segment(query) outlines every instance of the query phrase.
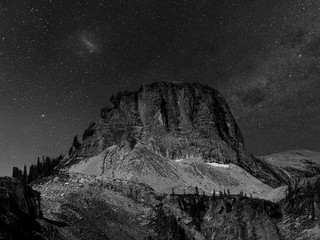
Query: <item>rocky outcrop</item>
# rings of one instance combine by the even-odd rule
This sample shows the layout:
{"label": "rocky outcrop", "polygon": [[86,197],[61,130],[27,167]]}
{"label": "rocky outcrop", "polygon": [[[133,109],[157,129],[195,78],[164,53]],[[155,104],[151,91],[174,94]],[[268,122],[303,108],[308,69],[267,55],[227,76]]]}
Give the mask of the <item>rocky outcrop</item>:
{"label": "rocky outcrop", "polygon": [[0,179],[0,239],[17,240],[25,239],[26,240],[57,240],[68,239],[60,233],[57,226],[61,226],[61,222],[51,221],[43,217],[42,214],[40,199],[40,192],[33,190],[31,186],[26,185],[23,181],[14,178],[2,177]]}
{"label": "rocky outcrop", "polygon": [[155,152],[169,159],[176,159],[190,157],[203,157],[209,161],[223,162],[238,162],[236,150],[243,146],[243,139],[240,131],[227,105],[221,95],[212,88],[198,84],[191,84],[183,83],[179,84],[167,83],[156,83],[142,86],[137,92],[129,92],[119,93],[111,99],[113,106],[102,109],[101,114],[101,121],[93,127],[86,131],[91,133],[92,138],[86,136],[87,141],[85,141],[82,148],[77,154],[84,156],[90,156],[95,155],[108,147],[121,143],[123,144],[128,143],[129,148],[134,146],[137,141],[148,144]]}
{"label": "rocky outcrop", "polygon": [[35,218],[39,217],[41,213],[40,208],[40,193],[33,191],[31,187],[26,185],[19,180],[13,178],[5,177],[0,178],[1,196],[3,200],[1,203],[8,203],[2,205],[2,208],[8,210],[10,206],[14,205],[18,208],[25,214]]}
{"label": "rocky outcrop", "polygon": [[37,235],[36,230],[39,230],[40,226],[34,220],[41,215],[40,206],[40,193],[37,192],[31,189],[33,188],[27,186],[17,179],[4,177],[6,178],[0,178],[0,239],[43,239]]}
{"label": "rocky outcrop", "polygon": [[152,229],[149,224],[154,214],[153,208],[157,208],[160,201],[151,188],[145,185],[132,182],[119,180],[103,181],[96,177],[82,174],[62,174],[60,172],[58,176],[50,176],[34,186],[42,195],[43,217],[62,224],[58,228],[62,234],[62,239],[77,239],[81,240],[94,239],[100,240],[111,239],[144,239]]}
{"label": "rocky outcrop", "polygon": [[112,106],[101,109],[101,120],[95,124],[91,124],[84,134],[84,142],[76,151],[72,151],[70,157],[61,166],[65,168],[80,160],[95,156],[112,146],[116,145],[122,149],[123,154],[128,153],[134,149],[137,144],[143,145],[154,153],[168,160],[174,160],[188,158],[201,158],[204,162],[231,163],[238,165],[262,181],[274,187],[281,185],[283,181],[270,166],[249,154],[245,149],[242,134],[234,119],[228,106],[222,96],[215,89],[196,83],[173,83],[161,82],[141,86],[137,92],[122,92],[111,98]]}
{"label": "rocky outcrop", "polygon": [[320,215],[320,179],[319,174],[318,176],[306,179],[301,179],[300,181],[296,181],[288,186],[287,197],[280,202],[281,209],[283,216],[282,220],[278,224],[279,230],[284,240],[297,239],[320,239],[320,229],[319,225]]}
{"label": "rocky outcrop", "polygon": [[197,188],[192,194],[178,194],[173,190],[171,194],[158,194],[146,185],[133,182],[115,179],[108,181],[99,177],[82,174],[59,173],[59,176],[51,176],[34,187],[42,194],[43,213],[45,218],[64,223],[56,228],[64,234],[59,238],[47,238],[51,239],[166,239],[220,239],[289,240],[293,239],[316,240],[320,237],[319,225],[320,209],[319,193],[320,185],[319,176],[298,182],[288,187],[287,196],[281,201],[276,203],[241,194],[233,194],[227,191],[208,195]]}
{"label": "rocky outcrop", "polygon": [[[275,240],[280,239],[277,231],[276,220],[281,218],[281,212],[279,207],[273,203],[256,199],[253,199],[239,195],[237,196],[224,195],[216,196],[207,196],[200,194],[195,194],[191,195],[174,195],[168,196],[162,201],[163,203],[157,213],[157,223],[156,232],[160,236],[167,236],[159,239],[195,239],[239,239],[243,240],[252,239]],[[171,222],[167,225],[165,222]]]}
{"label": "rocky outcrop", "polygon": [[[201,194],[188,194],[180,195],[172,194],[164,198],[157,212],[157,220],[158,228],[155,229],[160,239],[166,239],[174,237],[173,239],[241,239],[274,240],[278,239],[289,240],[294,239],[315,240],[320,238],[320,230],[319,226],[320,212],[320,181],[319,176],[311,179],[306,179],[289,187],[287,197],[278,203],[274,203],[241,195],[231,195],[227,193],[220,193],[220,195],[207,196]],[[164,224],[168,222],[171,224]]]}

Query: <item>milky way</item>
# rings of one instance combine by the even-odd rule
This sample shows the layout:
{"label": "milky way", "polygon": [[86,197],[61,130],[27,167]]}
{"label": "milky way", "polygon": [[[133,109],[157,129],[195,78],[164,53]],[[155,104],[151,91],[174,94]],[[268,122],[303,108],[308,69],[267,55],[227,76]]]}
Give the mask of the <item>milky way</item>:
{"label": "milky way", "polygon": [[78,134],[80,139],[85,128],[99,117],[100,108],[108,104],[110,96],[118,91],[138,89],[140,84],[156,81],[195,81],[215,87],[225,96],[244,134],[248,149],[257,155],[290,149],[308,148],[319,151],[320,132],[319,91],[320,22],[318,1],[296,0],[289,1],[279,0],[264,1],[260,0],[240,1],[236,0],[198,1],[118,1],[112,0],[72,1],[13,1],[5,0],[0,2],[0,81],[1,85],[0,104],[0,155],[1,163],[0,174],[10,174],[13,165],[20,167],[34,163],[37,157],[43,155],[56,156],[67,151],[74,135]]}

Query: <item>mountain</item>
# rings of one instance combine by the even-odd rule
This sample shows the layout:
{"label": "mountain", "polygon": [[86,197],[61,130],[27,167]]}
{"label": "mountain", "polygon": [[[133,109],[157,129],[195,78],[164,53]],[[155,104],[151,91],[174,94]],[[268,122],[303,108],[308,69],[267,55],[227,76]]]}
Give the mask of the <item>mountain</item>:
{"label": "mountain", "polygon": [[320,154],[306,150],[292,151],[259,157],[254,156],[246,150],[241,132],[224,98],[213,88],[196,83],[168,83],[161,82],[141,86],[137,92],[122,92],[111,98],[112,105],[101,109],[101,117],[98,122],[90,124],[83,135],[81,144],[75,136],[69,153],[56,168],[54,174],[32,183],[33,188],[41,193],[41,210],[44,214],[33,217],[32,221],[36,221],[45,229],[51,229],[51,235],[46,231],[40,233],[48,239],[223,239],[240,239],[275,240],[308,239],[315,240],[320,238],[319,220],[320,216]]}
{"label": "mountain", "polygon": [[303,178],[308,178],[313,177],[320,174],[320,153],[307,150],[292,150],[284,152],[280,153],[277,153],[266,156],[258,157],[262,160],[278,169],[279,169],[280,173],[283,177],[289,181],[295,180]]}
{"label": "mountain", "polygon": [[[213,187],[218,191],[229,186],[237,185],[238,180],[232,180],[233,176],[237,179],[237,169],[236,165],[242,168],[244,172],[248,172],[257,179],[251,178],[247,185],[263,185],[259,180],[268,185],[276,187],[284,183],[283,179],[268,165],[248,153],[245,148],[241,132],[234,119],[229,108],[224,99],[218,92],[210,87],[195,83],[173,83],[161,82],[141,86],[137,92],[126,92],[120,93],[110,98],[112,105],[101,110],[101,120],[88,128],[83,137],[83,142],[78,148],[74,147],[70,155],[62,165],[60,169],[69,169],[76,172],[120,179],[133,180],[146,183],[153,187],[160,189],[176,187],[176,185],[188,187],[189,185],[202,187],[206,191],[213,192]],[[234,166],[226,171],[220,167],[208,167],[211,163],[229,165]],[[198,180],[204,176],[208,177],[208,183],[212,187],[200,186],[207,183]],[[226,178],[236,183],[224,184]],[[211,177],[220,174],[222,180]],[[250,186],[251,192],[255,191],[254,187]]]}

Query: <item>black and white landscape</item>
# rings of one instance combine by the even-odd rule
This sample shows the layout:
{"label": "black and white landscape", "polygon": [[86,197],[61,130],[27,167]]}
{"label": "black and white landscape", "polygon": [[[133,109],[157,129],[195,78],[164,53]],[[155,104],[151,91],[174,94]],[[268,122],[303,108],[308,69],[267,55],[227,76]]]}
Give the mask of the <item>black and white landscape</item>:
{"label": "black and white landscape", "polygon": [[0,239],[168,239],[315,240],[320,239],[320,80],[320,3],[315,0],[265,1],[261,0],[237,1],[233,0],[201,1],[137,1],[111,0],[29,1],[4,1],[0,3],[0,83],[0,186]]}
{"label": "black and white landscape", "polygon": [[[120,92],[111,98],[112,105],[102,109],[99,121],[92,124],[84,131],[82,144],[75,138],[67,156],[60,158],[53,172],[44,172],[50,159],[35,166],[37,173],[36,179],[27,178],[35,191],[21,183],[27,181],[25,176],[17,169],[14,177],[22,180],[19,185],[18,180],[1,179],[2,190],[4,227],[3,236],[15,238],[23,236],[42,239],[223,239],[318,239],[320,235],[319,229],[320,205],[320,153],[308,151],[292,151],[261,157],[255,157],[246,150],[241,132],[221,94],[211,87],[195,83],[177,83],[159,82],[141,86],[137,92]],[[25,224],[23,218],[33,218],[33,228],[20,229]]]}

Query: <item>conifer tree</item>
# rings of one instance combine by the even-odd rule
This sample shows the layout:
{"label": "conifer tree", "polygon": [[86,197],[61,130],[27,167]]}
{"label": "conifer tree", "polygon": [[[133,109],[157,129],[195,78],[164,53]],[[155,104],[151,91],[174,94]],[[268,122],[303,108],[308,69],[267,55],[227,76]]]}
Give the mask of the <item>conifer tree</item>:
{"label": "conifer tree", "polygon": [[23,175],[21,170],[17,167],[13,167],[12,177],[18,179],[22,180],[23,179]]}
{"label": "conifer tree", "polygon": [[[40,163],[40,159],[38,156],[36,167],[37,171],[37,175],[40,176],[41,176],[43,171],[42,172],[43,167],[41,161]],[[44,156],[42,157],[42,161],[43,163]]]}
{"label": "conifer tree", "polygon": [[196,195],[199,195],[199,191],[197,186],[196,185],[195,192],[196,190]]}
{"label": "conifer tree", "polygon": [[26,165],[24,165],[23,176],[23,182],[26,183],[28,182],[28,178],[27,169]]}
{"label": "conifer tree", "polygon": [[170,195],[175,196],[174,188],[172,188],[172,194]]}

